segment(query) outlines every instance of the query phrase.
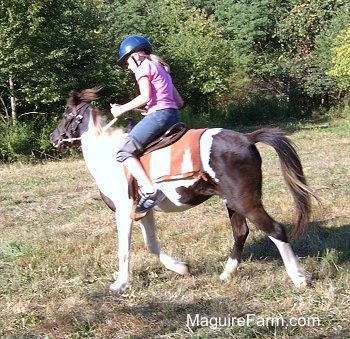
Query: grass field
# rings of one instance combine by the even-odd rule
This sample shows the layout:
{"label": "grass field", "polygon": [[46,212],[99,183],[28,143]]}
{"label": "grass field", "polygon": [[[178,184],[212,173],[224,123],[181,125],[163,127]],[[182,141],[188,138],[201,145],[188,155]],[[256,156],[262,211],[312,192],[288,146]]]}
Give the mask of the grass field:
{"label": "grass field", "polygon": [[[350,122],[344,120],[330,123],[290,126],[292,140],[296,143],[310,185],[321,200],[320,204],[314,202],[312,220],[308,233],[291,244],[312,281],[312,286],[304,290],[295,289],[287,275],[278,253],[272,242],[252,226],[238,275],[231,283],[220,283],[218,277],[222,270],[232,242],[229,222],[222,202],[217,197],[196,208],[181,214],[156,214],[160,241],[170,253],[188,262],[193,269],[193,276],[180,277],[162,267],[158,260],[145,250],[140,230],[135,222],[132,241],[133,251],[132,258],[133,286],[125,295],[113,295],[107,290],[117,266],[114,215],[101,201],[94,183],[81,160],[50,162],[38,165],[18,164],[0,166],[0,338],[263,338],[350,338],[350,155]],[[263,160],[264,182],[264,203],[271,216],[289,226],[293,219],[293,208],[290,195],[283,181],[276,155],[272,149],[259,145]]]}

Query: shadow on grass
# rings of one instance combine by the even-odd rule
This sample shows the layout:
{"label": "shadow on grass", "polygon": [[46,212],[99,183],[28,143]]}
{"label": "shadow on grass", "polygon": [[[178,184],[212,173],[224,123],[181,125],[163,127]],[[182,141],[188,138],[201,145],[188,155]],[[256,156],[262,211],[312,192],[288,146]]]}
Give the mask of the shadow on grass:
{"label": "shadow on grass", "polygon": [[[248,315],[259,316],[261,305],[254,303],[235,300],[231,296],[211,297],[205,293],[194,302],[184,303],[176,300],[160,302],[147,299],[141,300],[125,298],[121,296],[110,296],[107,291],[101,294],[91,294],[88,298],[92,307],[103,320],[111,316],[104,311],[106,303],[116,303],[116,313],[121,315],[121,321],[139,321],[137,328],[130,329],[125,333],[126,337],[135,338],[154,338],[168,336],[187,337],[200,337],[221,338],[232,337],[249,338],[268,337],[272,334],[283,337],[301,335],[305,328],[286,328],[282,326],[272,327],[259,327],[254,319],[248,326],[220,326],[216,328],[215,318],[210,325],[210,318],[220,317],[226,322],[225,317],[230,317],[247,319]],[[332,220],[311,222],[309,232],[299,239],[291,243],[298,257],[310,257],[319,260],[326,260],[333,252],[332,260],[337,261],[337,265],[350,262],[350,224],[345,224],[339,227],[327,227]],[[256,260],[281,260],[276,247],[267,237],[246,246],[244,257]],[[347,333],[348,329],[341,333],[334,329],[329,329],[329,335],[334,334],[338,336]],[[134,293],[142,295],[142,288],[148,286],[144,286]],[[330,272],[328,268],[325,277],[331,277]],[[118,325],[127,328],[127,323]],[[315,271],[321,267],[316,263]],[[317,278],[313,272],[313,280]],[[118,316],[112,321],[118,321]],[[336,259],[333,254],[337,254]]]}
{"label": "shadow on grass", "polygon": [[[258,332],[254,325],[254,318],[257,313],[256,310],[247,308],[241,305],[233,310],[231,305],[227,304],[233,301],[223,297],[222,298],[204,299],[194,303],[169,302],[159,303],[151,303],[142,307],[138,306],[132,308],[127,311],[134,315],[141,315],[146,322],[151,323],[155,318],[156,313],[158,316],[158,328],[153,330],[146,330],[134,331],[131,336],[133,339],[150,338],[180,337],[191,338],[228,338],[226,337],[254,338],[258,337]],[[242,321],[249,318],[249,322],[245,328],[237,325],[238,317]]]}
{"label": "shadow on grass", "polygon": [[[346,224],[339,227],[325,227],[333,220],[326,220],[324,221],[315,221],[310,223],[310,227],[308,232],[297,240],[291,242],[294,252],[300,257],[322,257],[326,254],[335,251],[337,254],[337,263],[339,264],[350,261],[350,224]],[[248,258],[253,259],[269,258],[274,259],[280,259],[279,252],[269,238],[265,237],[260,240],[250,244],[246,244],[244,248],[243,260]]]}
{"label": "shadow on grass", "polygon": [[[153,301],[145,300],[128,304],[122,296],[111,297],[106,295],[102,296],[91,296],[91,306],[99,316],[95,320],[97,326],[101,319],[111,318],[111,314],[106,312],[104,307],[105,301],[109,302],[113,299],[118,306],[114,311],[116,315],[112,317],[116,327],[125,329],[122,337],[135,339],[150,338],[265,338],[309,337],[314,337],[315,329],[311,327],[292,327],[284,326],[282,322],[270,323],[265,326],[258,322],[265,319],[259,305],[248,300],[236,300],[229,296],[211,297],[204,295],[196,301],[188,303],[177,301]],[[324,328],[318,338],[343,337],[349,330],[349,324],[339,328]],[[271,314],[271,317],[284,318],[282,313]],[[120,334],[116,332],[113,338],[119,338]],[[137,323],[137,328],[129,325]]]}
{"label": "shadow on grass", "polygon": [[[339,227],[327,227],[332,220],[326,220],[311,222],[308,231],[298,239],[289,241],[294,252],[299,258],[316,258],[319,260],[331,260],[334,264],[339,265],[345,263],[350,264],[350,224],[345,224]],[[277,248],[271,240],[266,236],[262,236],[259,240],[254,241],[250,243],[246,243],[243,250],[242,261],[279,261],[283,265],[282,260]],[[191,267],[191,273],[195,276],[200,276],[207,273],[211,274],[221,271],[228,257],[229,253],[225,256],[219,256],[211,258],[204,258],[204,264],[199,267]],[[249,227],[253,229],[254,225]],[[208,266],[210,271],[208,273]]]}
{"label": "shadow on grass", "polygon": [[[225,320],[226,316],[247,319],[248,315],[259,316],[263,310],[263,304],[253,302],[249,297],[246,301],[243,296],[209,295],[207,290],[199,291],[196,300],[187,303],[175,300],[169,300],[169,295],[164,290],[164,302],[161,295],[154,300],[143,293],[142,288],[148,288],[146,283],[124,295],[111,295],[107,289],[98,289],[85,293],[83,298],[86,302],[55,315],[53,319],[41,319],[35,331],[26,331],[7,336],[9,338],[35,338],[50,334],[54,337],[87,338],[161,338],[170,337],[221,338],[261,338],[297,336],[307,336],[314,337],[315,329],[303,327],[286,328],[282,326],[272,327],[259,327],[254,319],[248,326],[219,326],[215,329],[215,318],[212,323],[208,323],[212,317],[220,317]],[[300,257],[316,258],[316,261],[327,261],[327,257],[336,262],[337,265],[350,263],[350,223],[337,227],[327,227],[333,220],[324,220],[311,223],[309,232],[299,239],[291,243],[296,254]],[[245,246],[244,259],[257,260],[281,260],[276,248],[269,238],[265,237]],[[329,326],[319,338],[336,337],[346,337],[350,329],[350,325],[342,323],[342,327]],[[326,265],[324,269],[316,263],[312,263],[311,271],[321,270],[319,277],[330,278],[333,271]],[[210,267],[212,273],[216,268]],[[313,272],[313,279],[317,278]]]}
{"label": "shadow on grass", "polygon": [[[90,295],[90,304],[96,315],[93,321],[96,327],[107,318],[111,318],[116,328],[124,328],[122,337],[119,332],[115,332],[113,338],[131,338],[135,339],[152,338],[225,338],[229,337],[238,338],[260,338],[262,334],[283,333],[289,333],[284,326],[269,327],[259,327],[256,323],[260,313],[259,306],[253,306],[248,302],[239,302],[226,296],[210,298],[205,294],[196,301],[187,303],[175,301],[140,301],[128,304],[123,296],[116,296],[112,297],[106,293],[105,295]],[[114,315],[105,311],[105,304],[113,301],[117,306],[114,310]],[[82,322],[80,327],[84,327]]]}

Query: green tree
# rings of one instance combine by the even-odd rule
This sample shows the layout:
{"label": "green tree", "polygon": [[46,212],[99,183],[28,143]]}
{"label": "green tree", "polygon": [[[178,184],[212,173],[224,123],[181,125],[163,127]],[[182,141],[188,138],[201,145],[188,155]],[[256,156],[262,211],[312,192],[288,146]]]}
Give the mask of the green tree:
{"label": "green tree", "polygon": [[217,105],[219,101],[227,91],[227,78],[230,73],[230,69],[232,64],[231,55],[228,43],[222,36],[221,32],[215,25],[212,19],[203,11],[199,9],[191,7],[186,7],[184,1],[171,1],[167,2],[163,2],[153,14],[153,20],[158,19],[158,24],[152,34],[159,45],[161,54],[165,56],[174,66],[174,70],[175,80],[185,96],[188,103],[199,112],[204,112],[211,109]]}
{"label": "green tree", "polygon": [[232,85],[236,88],[236,92],[241,94],[242,99],[252,92],[267,92],[275,94],[279,94],[284,89],[281,89],[280,78],[283,78],[283,72],[278,66],[276,62],[280,49],[280,42],[277,34],[276,27],[282,15],[285,6],[283,2],[277,0],[273,1],[267,0],[223,0],[218,2],[217,1],[215,15],[217,24],[223,32],[226,39],[230,41],[232,58],[234,65],[234,72],[231,77]]}
{"label": "green tree", "polygon": [[331,51],[332,61],[332,66],[329,73],[332,77],[336,78],[339,85],[340,89],[349,90],[350,88],[350,25],[349,27],[340,32]]}
{"label": "green tree", "polygon": [[338,10],[331,20],[328,22],[323,34],[316,39],[316,55],[318,66],[322,73],[327,76],[328,83],[327,94],[336,99],[349,93],[349,71],[350,67],[349,62],[350,58],[349,51],[349,35],[350,9],[343,8]]}
{"label": "green tree", "polygon": [[119,44],[126,36],[137,34],[148,36],[147,29],[147,17],[149,13],[149,7],[152,6],[154,1],[138,0],[101,0],[101,26],[99,39],[103,42],[100,52],[100,58],[103,62],[104,74],[104,81],[105,87],[103,91],[105,97],[104,104],[111,101],[116,102],[121,102],[129,100],[132,96],[136,95],[136,90],[135,86],[130,86],[133,82],[132,74],[126,70],[122,70],[117,64]]}
{"label": "green tree", "polygon": [[2,110],[6,112],[10,96],[16,104],[11,107],[14,121],[16,121],[15,111],[22,113],[30,110],[40,111],[53,108],[69,90],[77,86],[90,85],[99,81],[100,77],[98,63],[98,41],[99,21],[94,0],[89,0],[0,0],[0,93],[3,105]]}
{"label": "green tree", "polygon": [[281,19],[277,27],[282,49],[278,62],[285,71],[288,76],[288,80],[291,95],[298,92],[298,96],[302,95],[306,95],[322,103],[333,85],[329,77],[320,66],[317,48],[317,40],[322,40],[327,33],[328,25],[331,20],[338,15],[339,12],[346,8],[346,3],[342,0],[315,0],[311,1],[297,0],[293,0]]}
{"label": "green tree", "polygon": [[[139,34],[148,37],[155,46],[155,52],[165,59],[171,65],[174,82],[186,100],[187,104],[197,112],[207,112],[219,102],[219,98],[227,91],[227,77],[230,72],[231,62],[231,54],[227,43],[214,23],[212,18],[207,15],[205,11],[189,6],[185,0],[168,0],[140,1],[133,0],[129,1],[119,1],[109,5],[110,40],[115,39],[115,56],[119,42],[128,35]],[[120,95],[125,99],[133,93],[125,87],[120,87],[124,93]],[[129,73],[125,78],[130,82],[132,78]]]}

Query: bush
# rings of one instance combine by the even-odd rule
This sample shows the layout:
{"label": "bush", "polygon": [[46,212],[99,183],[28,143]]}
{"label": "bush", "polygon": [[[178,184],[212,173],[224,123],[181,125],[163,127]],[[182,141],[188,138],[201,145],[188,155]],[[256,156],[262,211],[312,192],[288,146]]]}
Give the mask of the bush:
{"label": "bush", "polygon": [[38,118],[28,121],[19,121],[15,126],[3,123],[0,123],[0,132],[1,136],[0,143],[0,162],[30,161],[34,159],[46,158],[48,155],[52,155],[55,151],[49,141],[49,133],[53,130],[57,123],[55,119],[42,118]]}
{"label": "bush", "polygon": [[35,136],[32,130],[25,125],[21,124],[14,126],[6,125],[2,124],[0,127],[2,137],[0,143],[1,161],[12,162],[19,160],[23,156],[27,156],[32,154],[31,149],[32,149],[32,145],[35,140]]}
{"label": "bush", "polygon": [[263,124],[280,121],[290,117],[299,118],[302,114],[299,109],[297,109],[291,104],[286,101],[271,97],[252,96],[254,97],[249,98],[244,102],[235,102],[230,104],[227,109],[225,119],[228,125],[240,125]]}

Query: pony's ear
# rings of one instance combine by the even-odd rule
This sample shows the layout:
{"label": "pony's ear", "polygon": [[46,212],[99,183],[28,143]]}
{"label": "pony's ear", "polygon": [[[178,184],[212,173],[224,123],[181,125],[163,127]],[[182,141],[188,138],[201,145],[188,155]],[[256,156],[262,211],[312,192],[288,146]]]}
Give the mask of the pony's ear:
{"label": "pony's ear", "polygon": [[68,107],[70,107],[77,106],[81,101],[81,94],[75,90],[71,90],[69,93],[69,98],[68,96],[67,103]]}

